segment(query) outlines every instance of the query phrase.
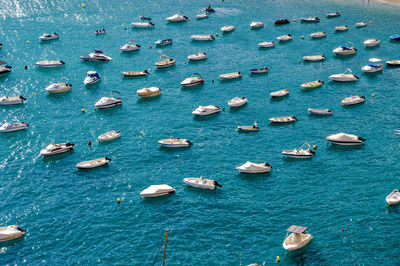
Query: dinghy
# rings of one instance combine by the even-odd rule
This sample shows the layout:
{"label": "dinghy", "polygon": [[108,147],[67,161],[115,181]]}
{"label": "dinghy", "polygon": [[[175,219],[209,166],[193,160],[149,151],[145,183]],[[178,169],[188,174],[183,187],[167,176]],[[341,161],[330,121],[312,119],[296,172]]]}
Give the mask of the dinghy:
{"label": "dinghy", "polygon": [[191,38],[194,41],[211,41],[215,39],[212,35],[192,35]]}
{"label": "dinghy", "polygon": [[211,115],[212,114],[218,113],[222,110],[221,109],[219,106],[209,105],[207,106],[200,106],[191,113],[195,116],[195,117]]}
{"label": "dinghy", "polygon": [[349,96],[351,97],[347,97],[342,100],[341,104],[344,106],[354,105],[364,103],[365,99],[365,97],[363,96]]}
{"label": "dinghy", "polygon": [[231,108],[240,107],[248,103],[248,101],[245,97],[241,96],[243,97],[236,97],[228,101],[228,104]]}
{"label": "dinghy", "polygon": [[204,13],[196,15],[196,18],[199,19],[203,19],[208,17],[209,16],[208,13]]}
{"label": "dinghy", "polygon": [[238,132],[255,132],[259,131],[259,128],[257,124],[257,121],[255,121],[252,126],[238,126],[237,129]]}
{"label": "dinghy", "polygon": [[36,66],[39,67],[48,68],[55,67],[59,67],[64,65],[65,63],[63,61],[59,60],[52,61],[50,60],[43,60],[45,61],[40,61],[35,63]]}
{"label": "dinghy", "polygon": [[[283,248],[289,251],[293,251],[298,250],[307,246],[312,239],[312,235],[311,235],[306,232],[307,228],[302,226],[292,225],[287,229],[287,233],[285,239],[283,243]],[[291,233],[289,236],[287,235]]]}
{"label": "dinghy", "polygon": [[59,38],[59,36],[55,31],[53,34],[49,34],[45,33],[41,36],[39,38],[40,41],[47,41],[57,39]]}
{"label": "dinghy", "polygon": [[304,18],[300,18],[301,22],[320,22],[320,19],[317,17],[308,17]]}
{"label": "dinghy", "polygon": [[389,60],[391,61],[386,61],[387,66],[394,67],[400,67],[400,60]]}
{"label": "dinghy", "polygon": [[99,81],[101,80],[101,78],[97,72],[95,71],[88,71],[83,83],[86,85],[89,85],[94,84]]}
{"label": "dinghy", "polygon": [[307,62],[308,61],[312,62],[315,61],[323,61],[327,58],[323,55],[314,55],[312,56],[305,56],[304,55],[303,60]]}
{"label": "dinghy", "polygon": [[85,161],[81,162],[76,165],[76,168],[81,169],[90,169],[103,166],[106,165],[108,165],[109,161],[111,161],[111,159],[107,157],[102,157],[104,158],[93,159],[95,160]]}
{"label": "dinghy", "polygon": [[173,138],[172,136],[168,139],[163,139],[158,141],[161,147],[176,148],[185,148],[190,146],[194,144],[192,143],[187,139]]}
{"label": "dinghy", "polygon": [[[95,103],[95,107],[98,109],[103,109],[115,107],[122,104],[122,99],[119,97],[101,97],[100,100],[99,100]],[[114,90],[113,92],[115,92]]]}
{"label": "dinghy", "polygon": [[289,93],[290,93],[288,89],[283,89],[278,91],[272,92],[270,93],[270,97],[273,98],[283,97],[289,95]]}
{"label": "dinghy", "polygon": [[397,189],[393,190],[386,198],[386,202],[388,203],[388,205],[398,204],[400,201],[400,191]]}
{"label": "dinghy", "polygon": [[293,38],[291,34],[286,34],[288,35],[283,35],[276,38],[280,41],[283,42],[288,41],[293,39],[291,38]]}
{"label": "dinghy", "polygon": [[212,13],[216,11],[209,5],[207,8],[203,9],[203,11]]}
{"label": "dinghy", "polygon": [[166,184],[161,184],[163,185],[152,185],[147,188],[140,193],[140,197],[141,196],[145,198],[149,198],[158,197],[171,194],[176,192],[176,190],[172,187]]}
{"label": "dinghy", "polygon": [[327,18],[332,18],[340,16],[340,13],[339,12],[335,12],[333,13],[327,13]]}
{"label": "dinghy", "polygon": [[241,165],[236,167],[236,168],[240,173],[253,174],[257,174],[266,173],[270,172],[270,171],[272,167],[270,164],[266,163],[255,163],[248,161],[247,162]]}
{"label": "dinghy", "polygon": [[286,19],[281,19],[283,20],[278,20],[274,21],[274,24],[278,25],[289,24],[290,22],[290,21]]}
{"label": "dinghy", "polygon": [[49,144],[46,148],[41,150],[40,153],[43,157],[51,156],[60,154],[68,152],[73,150],[75,145],[68,142],[67,143],[53,144]]}
{"label": "dinghy", "polygon": [[380,45],[380,40],[375,38],[376,39],[368,39],[365,41],[364,42],[365,47],[374,47]]}
{"label": "dinghy", "polygon": [[195,86],[204,83],[204,80],[201,75],[197,73],[193,73],[192,77],[189,77],[184,80],[179,84],[182,86],[186,87]]}
{"label": "dinghy", "polygon": [[155,42],[156,46],[161,47],[161,46],[165,46],[171,44],[173,43],[171,42],[173,42],[171,38],[167,39],[161,40],[159,40]]}
{"label": "dinghy", "polygon": [[27,231],[22,229],[16,224],[16,225],[7,226],[3,227],[0,227],[0,242],[2,242],[12,240],[23,237]]}
{"label": "dinghy", "polygon": [[336,74],[329,76],[329,80],[330,79],[334,81],[343,82],[351,82],[356,81],[360,78],[357,75],[353,74],[350,68],[347,68],[345,72],[341,74]]}
{"label": "dinghy", "polygon": [[51,84],[47,87],[44,89],[49,93],[53,93],[51,94],[66,92],[71,90],[72,85],[68,83],[62,82],[58,83],[55,83]]}
{"label": "dinghy", "polygon": [[184,22],[191,19],[188,18],[188,17],[182,14],[176,14],[172,16],[165,19],[169,22]]}
{"label": "dinghy", "polygon": [[28,100],[22,96],[13,96],[11,97],[7,96],[3,96],[1,97],[0,98],[0,105],[4,105],[2,106],[9,105],[14,105],[23,104],[23,100],[24,101]]}
{"label": "dinghy", "polygon": [[184,178],[183,181],[186,184],[192,187],[199,188],[199,189],[214,190],[218,185],[218,187],[222,187],[216,180],[206,179],[205,179],[201,177],[197,178],[193,177],[188,177],[190,178]]}
{"label": "dinghy", "polygon": [[134,40],[130,40],[130,41],[121,47],[120,48],[121,51],[124,52],[129,52],[138,50],[141,46],[139,44],[135,43],[135,41]]}
{"label": "dinghy", "polygon": [[258,22],[260,21],[256,22],[251,22],[250,27],[253,28],[259,28],[264,27],[264,23],[262,22]]}
{"label": "dinghy", "polygon": [[383,64],[370,64],[366,65],[362,67],[362,71],[365,73],[372,73],[380,71],[384,70],[383,69]]}
{"label": "dinghy", "polygon": [[391,41],[400,41],[400,35],[398,34],[394,34],[396,35],[393,35],[389,37]]}
{"label": "dinghy", "polygon": [[324,83],[324,81],[318,80],[314,81],[305,83],[302,84],[301,87],[303,89],[316,88],[322,86]]}
{"label": "dinghy", "polygon": [[4,123],[0,128],[0,132],[2,133],[6,133],[18,131],[25,130],[27,129],[29,125],[23,121],[24,122],[14,123]]}
{"label": "dinghy", "polygon": [[5,66],[0,66],[0,75],[9,73],[10,71],[11,73],[11,69],[12,67],[7,65]]}
{"label": "dinghy", "polygon": [[120,130],[117,131],[113,130],[114,131],[110,131],[103,134],[98,137],[98,141],[100,142],[104,142],[113,140],[118,138],[122,135],[121,134]]}
{"label": "dinghy", "polygon": [[360,27],[364,27],[368,24],[364,21],[362,22],[360,22],[356,23],[356,27],[359,28]]}
{"label": "dinghy", "polygon": [[252,69],[250,69],[250,73],[253,74],[258,74],[267,73],[269,70],[266,66],[262,68]]}
{"label": "dinghy", "polygon": [[273,41],[264,41],[266,42],[262,42],[257,45],[261,48],[268,48],[273,47],[277,44]]}
{"label": "dinghy", "polygon": [[233,79],[240,78],[242,77],[242,73],[240,72],[233,72],[231,73],[221,74],[219,77],[220,80],[228,80]]}
{"label": "dinghy", "polygon": [[333,50],[332,52],[336,54],[337,55],[351,55],[356,53],[357,51],[357,49],[353,47],[349,47],[343,46],[342,45],[338,47]]}
{"label": "dinghy", "polygon": [[310,37],[314,39],[326,37],[327,35],[327,33],[325,32],[317,32],[310,34]]}
{"label": "dinghy", "polygon": [[134,72],[135,71],[127,72],[122,72],[122,75],[125,77],[137,77],[146,76],[150,73],[145,69],[144,71],[140,71]]}
{"label": "dinghy", "polygon": [[202,60],[207,58],[207,54],[203,52],[198,52],[198,53],[190,55],[187,58],[191,61],[197,61]]}
{"label": "dinghy", "polygon": [[177,61],[165,55],[161,55],[160,57],[160,61],[155,63],[156,68],[158,69],[165,68],[175,65],[176,62]]}
{"label": "dinghy", "polygon": [[367,140],[358,136],[350,134],[342,133],[336,133],[338,134],[329,135],[326,139],[328,143],[339,145],[354,146],[362,145],[364,143],[362,142]]}
{"label": "dinghy", "polygon": [[336,26],[334,29],[336,32],[347,31],[349,27],[347,26],[349,25],[346,25],[342,26]]}
{"label": "dinghy", "polygon": [[294,116],[287,116],[283,117],[277,117],[269,118],[270,123],[289,123],[297,121],[297,118]]}
{"label": "dinghy", "polygon": [[[305,159],[311,159],[314,154],[315,156],[315,152],[311,150],[311,146],[306,142],[298,149],[288,150],[284,150],[282,153],[283,156],[287,157]],[[302,148],[304,147],[305,145],[307,149]]]}
{"label": "dinghy", "polygon": [[144,88],[137,90],[137,92],[138,96],[144,98],[153,97],[157,96],[161,94],[161,90],[157,87],[147,87],[149,88]]}
{"label": "dinghy", "polygon": [[332,111],[329,109],[320,109],[308,108],[308,114],[312,115],[323,116],[328,116],[333,115]]}
{"label": "dinghy", "polygon": [[131,22],[131,26],[134,28],[151,28],[155,26],[156,25],[151,22],[133,22],[132,24]]}
{"label": "dinghy", "polygon": [[221,31],[226,32],[230,32],[234,30],[236,28],[232,25],[226,25],[222,27],[221,26]]}

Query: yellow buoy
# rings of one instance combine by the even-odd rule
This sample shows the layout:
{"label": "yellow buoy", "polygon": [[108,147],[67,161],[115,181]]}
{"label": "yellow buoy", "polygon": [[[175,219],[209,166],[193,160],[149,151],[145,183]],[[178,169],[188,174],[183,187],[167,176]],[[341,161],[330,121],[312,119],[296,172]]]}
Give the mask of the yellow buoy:
{"label": "yellow buoy", "polygon": [[235,131],[238,131],[238,129],[235,129]]}
{"label": "yellow buoy", "polygon": [[373,22],[370,20],[369,23],[370,24]]}
{"label": "yellow buoy", "polygon": [[279,262],[280,262],[280,258],[281,257],[277,256],[276,261]]}
{"label": "yellow buoy", "polygon": [[34,93],[35,96],[37,96],[37,93]]}
{"label": "yellow buoy", "polygon": [[372,97],[375,97],[375,94],[372,94]]}
{"label": "yellow buoy", "polygon": [[85,109],[82,108],[81,111],[84,112],[85,112]]}
{"label": "yellow buoy", "polygon": [[293,19],[293,22],[297,21],[295,20],[297,19]]}
{"label": "yellow buoy", "polygon": [[313,149],[317,149],[317,146],[315,145],[313,145]]}
{"label": "yellow buoy", "polygon": [[82,8],[85,8],[85,4],[82,4]]}
{"label": "yellow buoy", "polygon": [[302,39],[304,39],[304,36],[301,36]]}
{"label": "yellow buoy", "polygon": [[121,200],[119,199],[121,198],[117,198],[117,203],[119,204]]}
{"label": "yellow buoy", "polygon": [[28,44],[31,42],[28,40],[27,43]]}
{"label": "yellow buoy", "polygon": [[217,36],[220,34],[216,33],[216,37]]}

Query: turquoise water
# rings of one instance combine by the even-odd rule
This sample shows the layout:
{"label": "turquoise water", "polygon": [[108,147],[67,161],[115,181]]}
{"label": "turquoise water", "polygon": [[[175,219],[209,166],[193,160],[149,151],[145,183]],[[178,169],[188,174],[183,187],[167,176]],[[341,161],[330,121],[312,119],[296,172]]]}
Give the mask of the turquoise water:
{"label": "turquoise water", "polygon": [[[272,264],[279,255],[283,264],[333,265],[338,264],[393,265],[398,258],[399,212],[396,208],[385,209],[385,198],[399,183],[397,158],[400,152],[397,136],[393,134],[400,110],[396,102],[400,69],[385,68],[382,74],[362,75],[361,68],[370,58],[399,59],[399,43],[388,42],[389,35],[400,33],[398,9],[373,3],[312,1],[238,1],[210,2],[217,12],[203,21],[194,19],[209,2],[203,1],[160,1],[155,2],[141,1],[130,2],[88,1],[84,10],[77,1],[26,1],[2,2],[0,40],[3,44],[0,59],[13,66],[11,73],[0,79],[1,95],[22,95],[29,99],[24,106],[1,108],[0,122],[25,121],[31,125],[27,131],[0,135],[0,226],[17,223],[28,231],[25,239],[0,246],[0,264],[94,264],[147,265],[152,264],[167,226],[169,231],[166,265],[238,265],[240,253],[243,265],[254,262]],[[292,224],[307,226],[314,239],[304,252],[288,256],[282,247],[285,231]],[[327,148],[325,136],[343,131],[367,138],[366,144],[360,148]],[[280,151],[300,146],[306,141],[317,146],[316,156],[310,161],[283,160]],[[193,189],[182,185],[184,177],[200,175],[218,180],[224,187],[214,192]],[[156,200],[141,200],[138,193],[150,185],[167,183],[177,189],[176,195]],[[272,174],[252,176],[236,174],[235,166],[248,160],[273,164]],[[75,152],[45,160],[38,154],[48,143],[75,142]],[[189,150],[160,150],[157,141],[171,135],[191,140],[194,144]],[[123,105],[114,109],[95,111],[94,104],[100,97],[109,95],[111,90],[121,91]],[[73,169],[77,162],[106,156],[113,158],[109,167],[82,172]],[[208,119],[193,119],[191,113],[197,106],[210,104],[222,106],[226,110]],[[328,75],[342,72],[349,67],[361,78],[358,82],[341,84],[329,82]],[[73,85],[71,92],[51,97],[43,90],[50,82],[67,81]],[[79,56],[90,53],[96,47],[114,59],[106,63],[82,63]],[[333,56],[332,49],[351,40],[358,49],[357,55],[346,58]],[[287,33],[294,35],[293,41],[268,49],[258,49],[257,44]],[[156,27],[150,30],[132,30],[129,25],[143,13],[152,17]],[[161,87],[162,95],[154,100],[139,100],[135,90],[151,86]],[[201,73],[206,81],[204,85],[182,90],[179,83],[194,72]],[[341,98],[355,94],[367,96],[365,104],[349,108],[340,107]],[[154,64],[162,53],[177,59],[175,67],[160,71],[155,70]],[[38,70],[33,63],[44,59],[65,61],[67,65],[58,69]],[[109,144],[98,144],[97,136],[110,130],[121,130],[123,137]],[[280,126],[269,126],[268,117],[296,115],[298,123]],[[97,70],[103,79],[96,85],[85,89],[83,80],[88,70]],[[334,116],[321,118],[307,117],[306,112],[308,107],[332,109]],[[246,96],[250,104],[238,110],[229,110],[227,101],[236,96]],[[238,134],[234,129],[239,125],[250,125],[254,120],[258,121],[261,131],[254,134]],[[120,71],[137,71],[150,68],[150,76],[138,79],[122,79]],[[165,18],[183,10],[192,20],[181,24],[167,24]],[[142,46],[138,52],[123,55],[118,48],[133,38]],[[321,63],[299,64],[301,56],[324,53],[328,59]],[[190,41],[190,34],[221,34],[211,43],[198,43]],[[300,91],[300,84],[317,79],[326,80],[321,88],[305,92]],[[284,88],[290,89],[290,97],[278,101],[270,101],[269,92]],[[235,71],[244,73],[242,80],[219,82],[218,75]],[[42,32],[60,33],[60,39],[44,44],[37,41]],[[187,55],[205,51],[210,56],[205,61],[187,63]],[[378,37],[382,44],[376,49],[363,49],[363,40]],[[161,49],[149,48],[157,39],[173,38],[174,43]],[[263,66],[271,68],[267,75],[250,76],[248,69]],[[316,15],[322,20],[316,24],[299,23],[299,17]],[[309,40],[309,33],[326,30],[327,39]],[[250,31],[249,23],[255,20],[265,21],[265,28]],[[226,24],[235,24],[235,32],[223,35],[219,29]],[[298,20],[288,25],[276,26],[271,22],[285,18]],[[334,33],[333,27],[346,24],[350,26],[349,32]],[[365,20],[373,23],[364,28],[356,29],[354,23]],[[340,11],[341,17],[326,20],[325,13]],[[108,30],[104,36],[94,36],[93,31],[102,28]],[[155,264],[161,264],[161,253]]]}

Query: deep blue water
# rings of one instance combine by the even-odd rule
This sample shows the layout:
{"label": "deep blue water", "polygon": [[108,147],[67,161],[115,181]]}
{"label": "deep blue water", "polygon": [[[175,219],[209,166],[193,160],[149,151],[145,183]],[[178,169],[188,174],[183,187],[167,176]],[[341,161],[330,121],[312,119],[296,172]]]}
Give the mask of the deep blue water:
{"label": "deep blue water", "polygon": [[[1,1],[0,58],[13,67],[11,73],[0,78],[1,95],[22,95],[29,99],[24,106],[1,108],[0,122],[25,121],[31,125],[27,131],[0,135],[0,226],[17,223],[28,231],[25,239],[0,246],[0,264],[90,264],[151,265],[167,226],[169,231],[166,265],[239,265],[239,253],[244,265],[253,262],[272,264],[279,255],[283,264],[343,265],[347,264],[394,265],[398,258],[399,212],[397,208],[385,208],[385,196],[399,186],[398,137],[392,133],[397,126],[400,109],[397,103],[400,69],[386,68],[377,75],[362,74],[361,67],[373,56],[384,60],[399,59],[399,43],[389,42],[389,35],[400,33],[399,8],[373,3],[338,1],[211,1],[217,12],[202,20],[194,19],[208,1],[87,1],[85,9],[76,1]],[[286,228],[293,224],[307,226],[314,239],[301,254],[288,255],[282,247]],[[326,146],[326,135],[345,131],[366,138],[366,144],[359,148],[336,148]],[[283,160],[281,151],[301,146],[305,141],[317,146],[316,157],[307,161]],[[176,195],[156,200],[141,200],[138,193],[150,185],[167,183],[177,189]],[[197,190],[183,185],[182,179],[189,176],[202,176],[215,179],[224,186],[214,192]],[[273,164],[271,174],[251,176],[238,174],[234,167],[248,160]],[[48,143],[75,142],[75,149],[72,153],[44,160],[38,154]],[[191,140],[195,144],[189,149],[171,151],[159,148],[157,141],[171,135]],[[121,91],[123,105],[114,109],[95,111],[94,104],[100,97],[109,95],[111,90]],[[77,162],[106,156],[113,158],[110,167],[78,173],[74,168]],[[191,113],[197,105],[220,105],[226,110],[208,119],[194,119]],[[342,73],[348,66],[361,78],[355,83],[338,84],[328,81],[329,74]],[[90,53],[96,47],[114,59],[106,63],[82,63],[79,56]],[[260,50],[257,44],[287,33],[294,35],[293,41],[268,49]],[[73,85],[72,90],[62,95],[48,95],[44,90],[49,83],[67,81]],[[151,86],[161,87],[162,95],[154,100],[139,100],[135,90]],[[179,83],[194,72],[201,73],[206,81],[204,85],[182,90]],[[150,30],[134,30],[130,26],[142,13],[152,17],[156,27]],[[355,56],[345,58],[334,56],[331,49],[352,42],[358,50]],[[366,96],[365,104],[349,108],[340,107],[341,98],[356,94]],[[41,70],[34,67],[34,63],[44,59],[65,61],[67,65],[58,69]],[[121,130],[123,137],[109,144],[98,144],[97,136],[110,130]],[[177,59],[175,66],[165,70],[155,70],[154,64],[162,53]],[[298,123],[279,126],[269,126],[268,117],[296,115]],[[85,89],[83,80],[88,70],[97,70],[103,79],[96,85]],[[316,118],[305,115],[308,107],[332,109],[333,117]],[[227,101],[236,96],[246,96],[250,102],[240,110],[229,110]],[[258,121],[261,131],[254,134],[238,134],[234,129],[239,125],[250,125],[254,120]],[[149,77],[123,80],[120,71],[137,71],[150,68]],[[165,18],[182,10],[192,20],[181,24],[166,23]],[[143,45],[139,51],[123,55],[118,48],[132,39]],[[218,82],[218,75],[234,71],[244,72],[243,79],[228,82]],[[214,42],[198,43],[190,40],[191,34],[213,34],[220,33]],[[328,57],[324,62],[306,64],[298,62],[303,56],[322,53]],[[317,79],[326,80],[321,88],[305,92],[300,90],[300,84]],[[290,96],[279,101],[270,101],[269,92],[284,88],[290,89]],[[37,40],[42,33],[56,31],[61,39],[43,44]],[[207,52],[208,60],[188,64],[186,57],[199,51]],[[149,48],[157,39],[172,38],[175,43],[163,48]],[[250,76],[248,69],[263,66],[271,68],[267,75]],[[363,40],[379,37],[381,45],[374,49],[364,49]],[[319,16],[322,22],[315,24],[299,23],[301,16]],[[326,30],[327,38],[310,40],[309,33]],[[219,29],[226,24],[235,24],[235,32],[223,35]],[[261,30],[250,30],[249,22],[259,20],[266,24]],[[275,26],[272,21],[285,18],[297,21],[288,25]],[[349,32],[334,33],[333,27],[346,24],[350,26]],[[341,17],[326,20],[325,13],[340,11]],[[373,22],[364,28],[356,29],[355,23],[364,20]],[[108,30],[104,36],[94,36],[93,31],[102,28]],[[161,264],[161,252],[155,264]]]}

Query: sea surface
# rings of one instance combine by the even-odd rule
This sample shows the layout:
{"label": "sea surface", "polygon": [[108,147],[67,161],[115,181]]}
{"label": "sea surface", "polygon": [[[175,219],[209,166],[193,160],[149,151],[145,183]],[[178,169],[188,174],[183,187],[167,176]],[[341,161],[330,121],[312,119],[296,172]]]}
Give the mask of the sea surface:
{"label": "sea surface", "polygon": [[[17,223],[27,231],[26,238],[0,246],[0,264],[57,265],[146,265],[161,265],[165,228],[169,231],[165,265],[234,265],[254,263],[274,264],[278,255],[282,265],[399,265],[400,212],[397,208],[386,208],[385,196],[400,185],[399,136],[393,133],[399,126],[400,107],[398,103],[400,69],[385,67],[382,73],[367,75],[360,70],[373,56],[385,60],[400,59],[400,43],[390,42],[388,36],[400,33],[399,8],[371,2],[298,0],[238,1],[114,1],[100,0],[78,1],[2,1],[0,5],[0,41],[3,45],[0,58],[12,66],[12,72],[0,78],[1,95],[26,97],[28,101],[22,106],[0,108],[0,123],[25,121],[30,125],[27,131],[0,135],[0,227]],[[282,245],[288,227],[293,224],[306,226],[314,238],[306,250],[295,254],[287,254]],[[355,134],[367,139],[364,146],[356,148],[340,148],[326,145],[326,136],[340,132]],[[284,160],[281,155],[282,150],[299,147],[305,142],[317,146],[316,155],[310,160]],[[139,193],[150,185],[166,183],[177,189],[175,195],[153,200],[140,199]],[[268,175],[240,175],[234,167],[247,161],[268,162],[274,167]],[[223,187],[214,191],[203,191],[183,185],[182,178],[200,176],[217,180]],[[75,151],[43,160],[38,152],[51,143],[66,142],[75,143]],[[194,144],[190,149],[160,150],[157,141],[171,136],[189,139]],[[100,97],[109,96],[112,90],[119,91],[124,104],[108,110],[94,110],[94,104]],[[77,171],[74,166],[79,162],[106,156],[112,159],[108,167],[87,171]],[[224,109],[219,115],[195,120],[191,112],[200,105],[217,105]],[[344,72],[348,67],[361,78],[357,82],[340,84],[329,81],[329,75]],[[83,63],[79,57],[100,48],[113,60],[105,63]],[[63,81],[73,84],[71,92],[49,96],[44,89],[51,83]],[[152,86],[160,87],[163,95],[151,100],[139,100],[135,90]],[[293,40],[269,49],[259,49],[257,44],[289,33],[293,35]],[[206,80],[202,86],[181,89],[180,82],[196,71]],[[358,51],[355,56],[339,57],[332,53],[333,48],[353,42]],[[123,137],[108,144],[98,144],[97,136],[111,130],[121,130]],[[351,95],[365,95],[365,104],[347,108],[340,107],[341,99]],[[138,21],[141,14],[153,17],[154,29],[132,29],[129,23]],[[44,70],[34,67],[35,62],[45,59],[65,61],[64,67]],[[176,59],[176,65],[164,70],[156,70],[154,65],[162,53]],[[271,127],[268,117],[296,115],[297,123]],[[88,70],[97,70],[103,79],[97,84],[86,88],[82,82]],[[306,114],[309,107],[332,109],[333,117],[311,117]],[[227,101],[236,96],[248,97],[248,104],[241,109],[229,109]],[[251,125],[256,119],[260,128],[259,133],[241,134],[235,131],[237,125]],[[119,47],[133,39],[141,45],[140,51],[121,54]],[[149,69],[150,75],[144,78],[124,79],[120,71],[139,71]],[[326,81],[321,88],[301,92],[300,84],[318,79]],[[214,34],[219,34],[213,42],[195,42],[190,39],[191,34]],[[192,20],[182,23],[167,23],[164,19],[181,11]],[[271,101],[268,93],[285,88],[290,89],[290,96],[280,100]],[[242,79],[225,82],[218,81],[220,73],[243,72]],[[304,55],[326,54],[326,62],[307,63],[300,62]],[[187,56],[200,51],[208,53],[208,60],[188,63]],[[41,44],[37,38],[45,32],[60,34],[60,39]],[[210,3],[217,11],[202,21],[195,18]],[[363,48],[363,40],[379,37],[381,46],[371,49]],[[249,68],[270,67],[268,75],[250,75]],[[300,16],[319,16],[321,23],[300,23]],[[153,42],[172,37],[173,45],[156,48]],[[318,31],[328,32],[326,38],[311,41],[309,34]],[[220,27],[230,23],[237,28],[229,34],[222,34]],[[251,31],[249,24],[253,21],[264,21],[265,27]],[[286,18],[292,23],[275,27],[272,21]],[[334,33],[334,26],[349,25],[348,32]],[[327,19],[325,13],[339,11],[343,16]],[[368,21],[367,27],[356,29],[355,22]],[[106,35],[94,36],[94,30],[106,28]]]}

